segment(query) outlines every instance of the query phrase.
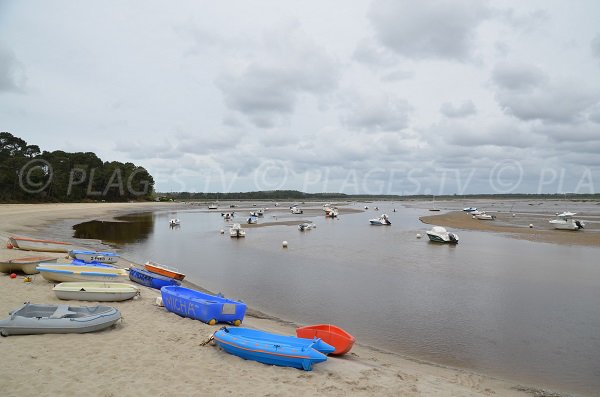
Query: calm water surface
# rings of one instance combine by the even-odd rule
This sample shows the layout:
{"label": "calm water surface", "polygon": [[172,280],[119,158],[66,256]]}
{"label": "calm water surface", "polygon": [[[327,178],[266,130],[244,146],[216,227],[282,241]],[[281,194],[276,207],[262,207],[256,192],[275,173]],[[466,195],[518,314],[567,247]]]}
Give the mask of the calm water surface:
{"label": "calm water surface", "polygon": [[[318,226],[315,230],[300,232],[296,226],[272,226],[247,229],[247,238],[231,239],[220,212],[186,211],[145,214],[120,218],[131,223],[94,222],[77,226],[76,237],[100,239],[120,244],[122,256],[140,262],[150,259],[176,266],[188,274],[188,279],[212,291],[243,300],[253,307],[281,318],[304,324],[330,322],[346,328],[361,342],[436,362],[462,367],[561,390],[597,395],[600,386],[600,247],[573,247],[523,241],[492,233],[460,231],[460,245],[451,246],[429,243],[424,232],[430,226],[421,224],[417,217],[431,213],[425,210],[395,206],[398,212],[392,212],[392,203],[378,203],[380,211],[341,215],[340,219],[327,219],[321,216],[291,215],[287,209],[270,210],[258,223],[276,220],[303,219],[314,221]],[[370,226],[367,221],[382,212],[389,213],[393,225],[389,227]],[[179,217],[183,226],[169,229],[168,219]],[[244,222],[248,211],[238,209],[237,222]],[[288,250],[280,247],[283,240],[290,242]],[[418,240],[415,233],[422,233],[424,237]]]}

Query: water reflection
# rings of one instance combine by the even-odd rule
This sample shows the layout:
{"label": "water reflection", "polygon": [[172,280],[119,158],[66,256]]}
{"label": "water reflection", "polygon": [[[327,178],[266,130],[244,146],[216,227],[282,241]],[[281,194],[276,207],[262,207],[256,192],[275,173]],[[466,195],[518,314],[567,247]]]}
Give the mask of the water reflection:
{"label": "water reflection", "polygon": [[123,244],[138,243],[147,240],[154,228],[154,223],[155,217],[153,213],[143,213],[137,214],[114,217],[114,221],[101,221],[97,220],[86,222],[73,226],[75,238],[86,239],[96,239],[108,244],[125,245]]}

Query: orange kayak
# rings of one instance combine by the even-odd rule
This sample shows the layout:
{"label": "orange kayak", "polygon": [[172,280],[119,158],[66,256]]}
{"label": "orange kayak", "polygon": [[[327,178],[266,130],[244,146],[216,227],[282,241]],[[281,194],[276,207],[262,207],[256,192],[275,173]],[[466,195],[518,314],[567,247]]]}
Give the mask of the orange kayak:
{"label": "orange kayak", "polygon": [[355,341],[355,338],[344,330],[334,325],[328,324],[319,324],[317,325],[313,325],[297,328],[296,331],[297,337],[311,339],[315,338],[320,338],[326,343],[336,348],[332,355],[342,355],[350,351]]}
{"label": "orange kayak", "polygon": [[153,273],[161,275],[178,280],[182,280],[185,278],[185,274],[181,273],[176,269],[151,261],[149,261],[144,264],[145,269]]}

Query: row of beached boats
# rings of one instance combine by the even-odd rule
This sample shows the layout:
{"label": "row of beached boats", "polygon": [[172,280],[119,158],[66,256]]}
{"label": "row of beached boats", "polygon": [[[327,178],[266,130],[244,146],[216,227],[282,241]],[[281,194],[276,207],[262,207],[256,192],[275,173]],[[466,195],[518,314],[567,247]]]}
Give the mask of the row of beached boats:
{"label": "row of beached boats", "polygon": [[[47,261],[39,261],[36,270],[47,280],[60,283],[52,289],[60,300],[94,301],[99,302],[129,300],[140,294],[139,287],[125,283],[125,275],[132,281],[142,285],[161,290],[160,302],[167,310],[180,316],[198,320],[211,325],[219,323],[236,326],[240,326],[246,314],[246,304],[240,300],[228,299],[221,295],[213,295],[181,286],[185,275],[176,269],[150,261],[146,262],[143,268],[120,269],[114,266],[116,254],[85,251],[68,250],[73,263],[67,265],[55,264],[56,258],[46,257]],[[354,337],[342,329],[328,323],[297,328],[295,336],[280,335],[253,329],[224,327],[213,334],[212,338],[226,353],[267,364],[311,370],[313,365],[327,360],[327,354],[338,355],[347,353],[354,345]],[[44,305],[27,303],[10,313],[8,318],[0,320],[0,336],[48,333],[80,333],[97,331],[110,327],[121,318],[120,310],[109,306],[99,306]],[[45,241],[43,247],[50,247],[58,242]],[[14,247],[18,237],[9,243]]]}

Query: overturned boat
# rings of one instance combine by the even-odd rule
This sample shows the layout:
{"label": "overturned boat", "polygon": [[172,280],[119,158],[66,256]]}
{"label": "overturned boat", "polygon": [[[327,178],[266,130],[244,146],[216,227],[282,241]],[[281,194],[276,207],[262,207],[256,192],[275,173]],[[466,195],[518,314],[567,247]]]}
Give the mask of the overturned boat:
{"label": "overturned boat", "polygon": [[178,286],[169,286],[161,288],[161,292],[163,303],[166,309],[181,316],[199,320],[213,326],[218,322],[230,323],[236,325],[240,325],[244,318],[246,310],[246,304],[240,301],[236,301],[225,298]]}
{"label": "overturned boat", "polygon": [[65,305],[50,305],[26,303],[21,307],[9,313],[10,317],[0,320],[0,335],[4,336],[13,335],[56,333],[84,333],[98,331],[109,327],[116,323],[121,317],[119,310],[108,306],[84,306],[80,307]]}

